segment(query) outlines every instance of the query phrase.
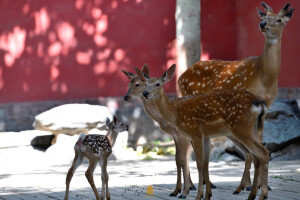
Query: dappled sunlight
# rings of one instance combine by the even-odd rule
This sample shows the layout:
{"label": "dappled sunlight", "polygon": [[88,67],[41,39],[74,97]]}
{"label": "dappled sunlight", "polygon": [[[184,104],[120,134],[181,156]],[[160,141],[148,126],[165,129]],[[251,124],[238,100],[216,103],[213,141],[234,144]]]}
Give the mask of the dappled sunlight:
{"label": "dappled sunlight", "polygon": [[[127,86],[127,79],[120,73],[120,69],[132,70],[136,66],[140,66],[145,62],[153,65],[153,72],[163,73],[161,67],[166,69],[168,64],[173,64],[176,53],[174,46],[174,21],[170,20],[170,16],[173,16],[173,10],[161,11],[153,13],[153,10],[157,10],[156,3],[139,0],[132,1],[120,0],[107,1],[99,0],[88,1],[84,0],[76,0],[64,2],[34,2],[28,1],[15,3],[7,1],[2,11],[7,23],[0,27],[0,89],[1,95],[0,102],[9,102],[47,100],[97,97],[122,95]],[[21,77],[11,85],[11,80],[16,74]],[[29,69],[30,73],[24,73],[24,69]],[[161,3],[165,6],[169,3]],[[8,17],[14,16],[14,20]],[[154,35],[152,30],[156,30]]]}
{"label": "dappled sunlight", "polygon": [[22,54],[24,50],[25,46],[26,32],[25,30],[18,26],[17,26],[12,30],[13,31],[6,34],[5,33],[0,35],[0,49],[1,49],[7,52],[6,53],[4,56],[4,60],[7,67],[12,67],[15,61],[15,59],[19,58]]}
{"label": "dappled sunlight", "polygon": [[47,30],[50,26],[50,21],[48,13],[46,9],[44,8],[43,7],[40,11],[35,13],[35,34],[37,35],[41,34],[45,34]]}

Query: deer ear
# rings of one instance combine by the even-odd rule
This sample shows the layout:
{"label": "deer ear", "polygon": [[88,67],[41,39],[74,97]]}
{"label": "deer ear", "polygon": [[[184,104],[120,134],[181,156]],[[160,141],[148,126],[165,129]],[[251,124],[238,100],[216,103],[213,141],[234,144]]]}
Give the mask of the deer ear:
{"label": "deer ear", "polygon": [[108,128],[110,125],[110,120],[107,116],[106,120],[106,124]]}
{"label": "deer ear", "polygon": [[114,115],[113,120],[113,122],[116,126],[117,121],[117,117]]}
{"label": "deer ear", "polygon": [[131,80],[132,79],[135,77],[136,77],[136,75],[130,72],[129,72],[122,70],[121,70],[127,77],[127,78]]}
{"label": "deer ear", "polygon": [[176,65],[174,64],[162,75],[161,79],[162,77],[163,82],[167,82],[171,80],[174,76],[176,68]]}
{"label": "deer ear", "polygon": [[260,18],[262,19],[267,15],[265,13],[257,8],[257,11]]}
{"label": "deer ear", "polygon": [[150,71],[148,65],[145,63],[142,68],[142,72],[145,74],[149,77],[150,75]]}
{"label": "deer ear", "polygon": [[145,80],[150,78],[137,68],[135,68],[135,70],[137,74],[137,75],[140,79],[142,82],[146,82],[148,80]]}

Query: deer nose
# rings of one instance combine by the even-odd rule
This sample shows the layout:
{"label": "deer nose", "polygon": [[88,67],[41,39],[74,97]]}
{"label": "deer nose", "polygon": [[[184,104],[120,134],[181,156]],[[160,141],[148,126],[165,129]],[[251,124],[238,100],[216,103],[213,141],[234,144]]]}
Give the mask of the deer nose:
{"label": "deer nose", "polygon": [[149,93],[148,91],[144,91],[143,94],[144,97],[146,97],[150,94]]}
{"label": "deer nose", "polygon": [[127,96],[124,96],[124,100],[127,101],[128,101],[129,97],[130,96],[125,95]]}
{"label": "deer nose", "polygon": [[261,28],[266,28],[264,27],[268,24],[267,23],[266,21],[261,21],[259,25]]}

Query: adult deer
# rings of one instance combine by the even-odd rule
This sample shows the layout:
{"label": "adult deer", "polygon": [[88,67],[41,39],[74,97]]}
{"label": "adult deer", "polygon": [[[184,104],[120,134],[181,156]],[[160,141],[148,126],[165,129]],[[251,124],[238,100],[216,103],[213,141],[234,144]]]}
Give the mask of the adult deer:
{"label": "adult deer", "polygon": [[[272,8],[263,2],[262,6],[266,9],[266,14],[258,9],[258,13],[261,20],[259,24],[260,29],[265,37],[264,49],[262,55],[255,57],[251,57],[236,61],[225,61],[219,60],[201,61],[195,64],[185,71],[180,77],[178,81],[178,87],[182,96],[189,96],[211,92],[217,90],[244,89],[258,96],[266,102],[267,107],[270,107],[276,96],[278,87],[278,76],[281,64],[281,39],[284,28],[291,18],[294,10],[294,8],[289,7],[290,3],[287,3],[277,14],[273,12]],[[249,152],[245,152],[245,170],[240,184],[233,194],[237,194],[247,186],[251,185],[250,173],[251,164],[252,160]],[[262,143],[262,131],[256,136]]]}
{"label": "adult deer", "polygon": [[[89,135],[81,134],[79,138],[74,147],[75,153],[75,157],[73,161],[72,165],[67,174],[66,181],[66,187],[65,200],[69,200],[69,189],[70,183],[74,173],[79,166],[82,162],[84,157],[88,158],[89,162],[89,166],[85,174],[86,177],[92,188],[97,200],[101,200],[106,198],[108,200],[110,199],[110,194],[108,188],[108,179],[109,179],[107,171],[107,158],[111,155],[113,146],[117,138],[119,132],[127,131],[129,126],[118,120],[114,115],[112,123],[108,117],[106,123],[109,129],[107,135],[99,135],[93,134]],[[102,191],[100,196],[94,183],[93,177],[93,173],[96,167],[99,161],[101,167]]]}
{"label": "adult deer", "polygon": [[[177,196],[181,191],[181,170],[183,171],[184,183],[184,191],[192,190],[196,189],[192,181],[191,180],[189,166],[189,156],[192,150],[190,142],[188,139],[178,132],[177,128],[172,124],[166,122],[160,113],[155,105],[153,100],[150,99],[148,100],[143,97],[143,92],[145,89],[145,85],[138,76],[132,73],[121,70],[128,78],[130,81],[128,90],[124,98],[125,101],[130,102],[137,98],[140,98],[142,104],[147,115],[159,124],[161,129],[167,133],[171,135],[174,141],[176,149],[176,153],[175,158],[177,169],[177,181],[176,186],[174,190],[169,196]],[[142,71],[148,77],[150,72],[147,64],[144,64]],[[180,198],[185,197],[181,195]]]}
{"label": "adult deer", "polygon": [[[199,182],[197,199],[203,198],[203,171],[204,173],[204,179],[207,184],[205,199],[209,199],[212,195],[210,185],[208,170],[210,145],[209,141],[211,137],[228,136],[238,141],[245,148],[250,152],[253,158],[255,168],[253,186],[248,199],[255,199],[258,188],[257,182],[258,176],[258,171],[261,170],[261,185],[262,191],[259,200],[267,199],[268,191],[268,173],[269,153],[254,135],[263,131],[263,121],[266,109],[265,102],[260,100],[252,94],[244,90],[231,90],[217,91],[203,95],[200,95],[171,100],[167,96],[164,91],[163,86],[174,77],[175,69],[175,65],[173,65],[159,78],[151,78],[136,69],[139,77],[146,85],[146,90],[142,93],[146,99],[153,99],[154,102],[166,123],[171,123],[184,135],[191,140],[196,157],[199,178]],[[187,193],[182,194],[187,196]]]}

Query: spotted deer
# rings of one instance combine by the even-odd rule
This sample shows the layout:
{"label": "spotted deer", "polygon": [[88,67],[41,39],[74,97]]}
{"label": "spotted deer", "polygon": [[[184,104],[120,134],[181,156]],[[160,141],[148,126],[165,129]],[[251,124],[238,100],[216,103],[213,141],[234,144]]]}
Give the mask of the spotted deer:
{"label": "spotted deer", "polygon": [[[276,14],[269,5],[263,2],[262,5],[266,11],[266,13],[258,9],[258,13],[261,20],[259,24],[260,29],[265,38],[264,49],[262,55],[255,57],[249,57],[241,60],[235,61],[212,60],[208,61],[201,61],[195,64],[185,71],[178,79],[178,88],[182,96],[188,96],[197,95],[219,90],[243,89],[261,97],[261,99],[265,101],[268,109],[276,97],[278,86],[278,76],[281,64],[281,43],[282,33],[286,25],[291,19],[294,9],[290,7],[290,3],[288,3]],[[244,188],[251,185],[250,175],[250,171],[252,159],[250,154],[246,149],[242,150],[245,151],[245,170],[240,184],[235,191],[234,194],[238,194]],[[262,142],[262,132],[256,135],[260,142]]]}
{"label": "spotted deer", "polygon": [[[166,123],[171,123],[187,138],[191,141],[196,157],[199,179],[197,200],[203,198],[203,178],[207,184],[205,199],[209,199],[212,195],[208,171],[210,147],[210,138],[221,136],[228,136],[236,140],[251,153],[255,168],[253,186],[248,199],[255,199],[258,188],[257,182],[258,176],[258,171],[261,170],[261,185],[262,191],[259,200],[267,199],[268,191],[268,173],[269,153],[254,135],[263,131],[263,120],[265,116],[265,111],[267,108],[264,102],[252,94],[244,90],[221,90],[206,94],[170,100],[164,91],[163,86],[172,79],[175,73],[175,65],[172,65],[160,78],[151,78],[136,69],[138,77],[146,84],[146,88],[142,95],[147,99],[152,99],[160,112]],[[184,191],[182,195],[187,195],[188,191]]]}
{"label": "spotted deer", "polygon": [[[117,138],[119,132],[127,131],[129,126],[118,120],[114,115],[112,123],[108,117],[106,120],[106,124],[109,129],[107,134],[105,135],[90,134],[90,135],[81,134],[79,138],[74,147],[75,153],[75,157],[73,161],[72,165],[67,174],[66,181],[66,187],[65,200],[69,200],[69,188],[71,180],[75,171],[80,166],[85,156],[89,161],[89,165],[85,175],[88,181],[92,188],[97,200],[104,199],[110,199],[110,194],[108,188],[108,181],[109,177],[107,171],[107,158],[111,155],[114,144]],[[102,191],[100,196],[95,186],[93,178],[93,173],[96,168],[98,161],[101,167]]]}
{"label": "spotted deer", "polygon": [[[155,105],[153,100],[149,99],[149,100],[143,97],[143,92],[145,89],[145,85],[138,76],[130,72],[125,71],[121,70],[126,76],[130,81],[128,90],[124,98],[125,101],[130,102],[137,98],[140,98],[142,104],[147,115],[159,124],[161,129],[167,133],[171,135],[174,140],[175,145],[176,149],[176,153],[175,157],[177,169],[177,181],[176,186],[174,190],[169,196],[177,196],[181,191],[181,170],[183,171],[184,183],[184,189],[195,190],[196,188],[191,180],[189,166],[189,156],[192,150],[190,142],[187,138],[178,133],[178,129],[171,124],[166,122],[159,112]],[[150,71],[146,63],[142,68],[143,73],[147,76],[149,76]],[[181,198],[185,196],[180,195],[180,199]]]}

